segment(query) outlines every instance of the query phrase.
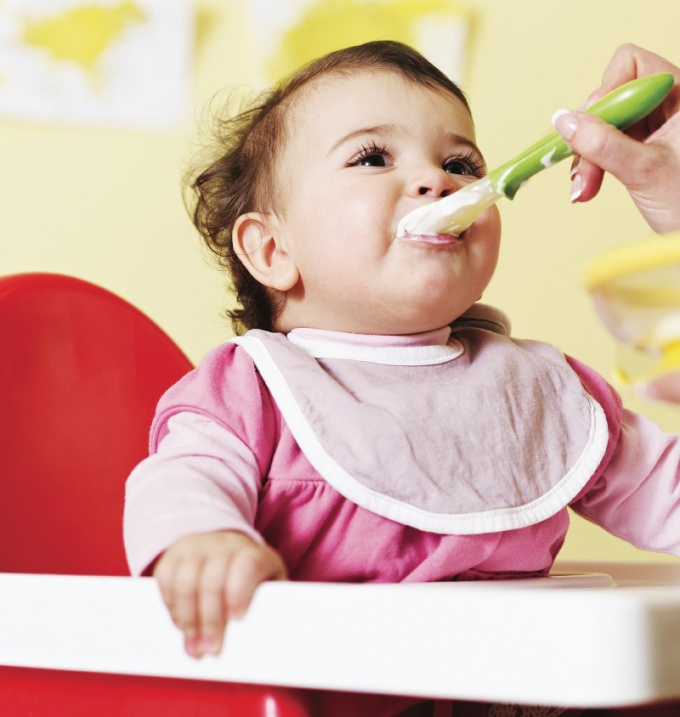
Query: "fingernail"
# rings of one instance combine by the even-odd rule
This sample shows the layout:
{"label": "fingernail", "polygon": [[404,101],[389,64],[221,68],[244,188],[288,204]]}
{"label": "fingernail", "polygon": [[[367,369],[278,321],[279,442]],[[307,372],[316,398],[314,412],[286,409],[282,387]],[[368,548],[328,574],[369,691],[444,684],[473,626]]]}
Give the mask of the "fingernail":
{"label": "fingernail", "polygon": [[186,637],[184,643],[186,653],[190,656],[195,658],[200,657],[201,653],[199,647],[199,642],[197,638],[193,637]]}
{"label": "fingernail", "polygon": [[581,175],[577,173],[574,178],[572,184],[572,188],[570,198],[571,203],[576,202],[582,193],[583,189],[583,179]]}
{"label": "fingernail", "polygon": [[580,169],[581,163],[581,158],[579,157],[578,159],[573,165],[570,171],[570,180],[574,180],[576,176]]}
{"label": "fingernail", "polygon": [[219,644],[218,639],[214,638],[202,637],[199,643],[199,648],[202,654],[218,654],[219,650]]}
{"label": "fingernail", "polygon": [[554,127],[562,136],[567,142],[571,140],[578,126],[578,122],[575,115],[567,109],[560,109],[553,114],[552,123]]}

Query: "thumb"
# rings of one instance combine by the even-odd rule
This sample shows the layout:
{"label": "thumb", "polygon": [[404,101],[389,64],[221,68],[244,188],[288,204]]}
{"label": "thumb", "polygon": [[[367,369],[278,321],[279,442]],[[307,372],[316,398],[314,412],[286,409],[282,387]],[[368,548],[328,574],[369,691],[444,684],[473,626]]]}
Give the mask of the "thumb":
{"label": "thumb", "polygon": [[631,191],[635,190],[641,180],[648,175],[648,169],[655,164],[657,147],[634,140],[615,127],[598,118],[583,112],[562,112],[555,115],[554,126],[575,154],[584,158],[590,163],[613,175]]}

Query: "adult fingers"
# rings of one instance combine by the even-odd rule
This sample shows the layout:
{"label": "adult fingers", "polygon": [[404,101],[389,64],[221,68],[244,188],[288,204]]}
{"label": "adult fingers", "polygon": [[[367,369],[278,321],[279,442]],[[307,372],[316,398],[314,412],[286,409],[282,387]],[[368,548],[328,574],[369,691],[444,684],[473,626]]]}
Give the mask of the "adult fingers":
{"label": "adult fingers", "polygon": [[580,156],[576,156],[572,166],[570,177],[572,183],[570,200],[572,203],[588,201],[597,195],[601,187],[604,176],[604,171],[595,164]]}
{"label": "adult fingers", "polygon": [[581,184],[572,188],[572,201],[586,201],[597,193],[601,176],[598,170],[589,166],[588,162],[600,169],[609,172],[624,184],[637,208],[654,232],[663,233],[680,230],[680,204],[677,199],[680,194],[680,113],[676,114],[649,138],[643,142],[639,142],[593,116],[578,112],[569,112],[556,117],[555,125],[575,153],[582,156],[581,166],[573,182]]}
{"label": "adult fingers", "polygon": [[624,44],[617,49],[604,72],[601,84],[578,109],[583,110],[612,90],[630,81],[644,76],[661,72],[670,73],[675,79],[675,83],[662,103],[642,121],[629,130],[628,134],[638,139],[642,140],[651,135],[676,113],[680,112],[680,69],[662,57],[633,44]]}
{"label": "adult fingers", "polygon": [[[648,181],[649,174],[658,160],[658,148],[652,145],[639,142],[629,137],[624,133],[600,119],[582,112],[566,112],[555,116],[555,127],[575,153],[600,169],[612,174],[631,191]],[[586,197],[596,194],[601,182],[601,174],[582,162],[580,172],[583,181],[589,183],[582,188],[580,199],[585,202]]]}
{"label": "adult fingers", "polygon": [[631,43],[627,43],[618,47],[604,71],[602,78],[602,87],[606,91],[624,83],[642,76],[662,72],[669,72],[675,77],[676,81],[680,81],[680,69],[662,57],[645,49]]}

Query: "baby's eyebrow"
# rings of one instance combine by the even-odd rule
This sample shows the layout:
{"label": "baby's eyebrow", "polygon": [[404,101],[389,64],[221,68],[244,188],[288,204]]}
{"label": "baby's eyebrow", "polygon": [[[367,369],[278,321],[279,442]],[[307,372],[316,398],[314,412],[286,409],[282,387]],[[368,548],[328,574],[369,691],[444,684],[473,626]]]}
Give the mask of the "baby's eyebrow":
{"label": "baby's eyebrow", "polygon": [[483,157],[483,154],[475,142],[463,136],[451,132],[448,136],[449,141],[453,144],[461,144],[468,147],[481,157]]}
{"label": "baby's eyebrow", "polygon": [[[328,154],[330,154],[345,143],[366,135],[377,135],[388,136],[396,131],[397,126],[393,124],[384,124],[359,128],[345,135],[335,142],[329,150]],[[449,143],[456,145],[464,145],[472,150],[483,159],[483,154],[475,142],[468,138],[452,132],[447,134],[446,138]]]}
{"label": "baby's eyebrow", "polygon": [[391,124],[386,124],[380,125],[359,128],[342,137],[332,145],[328,153],[329,155],[336,149],[345,143],[365,135],[391,135],[395,130],[395,125]]}

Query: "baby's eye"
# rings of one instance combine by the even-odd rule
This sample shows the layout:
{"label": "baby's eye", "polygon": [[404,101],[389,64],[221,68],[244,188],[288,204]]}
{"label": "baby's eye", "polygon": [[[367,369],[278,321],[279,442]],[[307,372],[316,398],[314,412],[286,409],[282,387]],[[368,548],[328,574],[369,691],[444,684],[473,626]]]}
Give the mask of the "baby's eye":
{"label": "baby's eye", "polygon": [[444,163],[443,167],[446,172],[457,175],[479,177],[483,176],[484,172],[484,164],[474,154],[462,157],[455,157],[448,160]]}
{"label": "baby's eye", "polygon": [[389,155],[386,149],[373,144],[362,147],[358,154],[353,157],[348,164],[350,166],[378,167],[387,167],[390,163]]}
{"label": "baby's eye", "polygon": [[362,166],[384,167],[387,163],[385,158],[383,155],[374,153],[361,157],[356,163],[357,165]]}

